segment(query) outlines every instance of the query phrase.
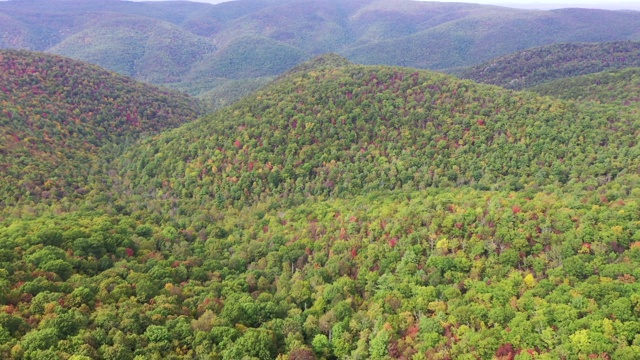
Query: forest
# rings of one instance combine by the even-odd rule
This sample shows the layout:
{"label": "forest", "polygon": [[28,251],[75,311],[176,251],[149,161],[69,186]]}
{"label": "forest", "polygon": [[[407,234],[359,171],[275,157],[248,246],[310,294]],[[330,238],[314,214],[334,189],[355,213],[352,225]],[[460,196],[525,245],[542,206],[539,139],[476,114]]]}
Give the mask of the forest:
{"label": "forest", "polygon": [[[336,55],[326,55],[292,69],[265,88],[222,110],[195,120],[205,110],[197,101],[143,86],[71,60],[23,51],[2,53],[5,108],[23,110],[14,116],[3,111],[5,134],[32,134],[36,148],[24,140],[2,150],[7,159],[19,152],[32,164],[5,172],[0,227],[0,327],[0,357],[10,359],[564,359],[633,359],[640,356],[640,271],[640,176],[639,121],[633,108],[608,99],[571,101],[499,88],[428,71],[405,68],[354,65]],[[56,172],[64,180],[92,161],[90,174],[79,174],[83,187],[71,192],[77,181],[61,186],[49,179],[38,192],[24,185],[39,166],[46,172],[51,154],[67,154],[67,149],[90,157],[70,156]],[[605,90],[628,80],[606,73]],[[11,121],[19,116],[33,121]]]}
{"label": "forest", "polygon": [[27,200],[58,199],[88,191],[86,187],[93,172],[91,165],[99,166],[99,158],[114,158],[121,150],[117,146],[133,141],[142,135],[155,133],[195,119],[206,112],[207,107],[197,100],[182,94],[139,83],[95,66],[58,56],[24,51],[0,50],[0,103],[2,107],[0,114],[0,165],[4,175],[0,179],[0,203],[3,207]]}
{"label": "forest", "polygon": [[[57,49],[113,64],[110,70],[59,55],[25,50],[0,50],[0,360],[167,360],[500,359],[640,359],[640,132],[637,42],[632,41],[635,12],[585,11],[574,9],[534,12],[477,5],[397,2],[393,9],[383,2],[365,0],[335,5],[333,0],[318,2],[241,0],[225,4],[97,2],[46,3],[39,18],[16,2],[0,3],[0,27],[22,36],[0,38],[1,47]],[[488,46],[486,40],[522,22],[552,24],[549,32],[520,38],[521,49],[508,42],[468,61]],[[593,18],[617,21],[600,35],[600,43],[578,43],[597,32],[588,22]],[[422,58],[417,50],[455,38],[456,47]],[[500,14],[490,34],[469,30]],[[451,65],[453,75],[415,68],[439,66],[438,60]],[[544,38],[561,32],[575,42],[552,44]],[[138,82],[125,75],[179,89],[192,95]],[[363,65],[336,54],[311,55],[337,49]],[[373,49],[386,59],[363,59]],[[65,28],[72,17],[77,27]]]}
{"label": "forest", "polygon": [[[615,42],[585,43],[566,43],[542,46],[528,49],[494,59],[472,67],[451,70],[453,74],[479,82],[497,85],[516,90],[529,89],[546,83],[579,76],[600,73],[606,71],[623,70],[640,66],[640,41],[617,41]],[[579,91],[584,87],[578,86],[573,86],[574,91]]]}

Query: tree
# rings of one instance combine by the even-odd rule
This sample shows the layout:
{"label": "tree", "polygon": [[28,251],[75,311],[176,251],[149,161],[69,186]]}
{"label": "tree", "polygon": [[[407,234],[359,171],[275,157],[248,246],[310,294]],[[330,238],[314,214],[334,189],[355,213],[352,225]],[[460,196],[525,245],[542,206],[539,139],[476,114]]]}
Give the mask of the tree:
{"label": "tree", "polygon": [[59,314],[55,317],[50,320],[44,322],[43,328],[51,327],[51,328],[55,329],[59,337],[64,338],[74,335],[79,331],[80,327],[80,318],[73,312],[70,311]]}
{"label": "tree", "polygon": [[297,348],[290,351],[288,358],[288,360],[317,360],[317,358],[313,351],[310,349],[306,348],[302,347],[304,348]]}
{"label": "tree", "polygon": [[327,336],[323,334],[317,334],[312,341],[312,346],[315,353],[322,357],[326,357],[330,356],[331,352],[331,344],[329,341]]}
{"label": "tree", "polygon": [[10,332],[1,325],[0,326],[0,345],[4,344],[8,342],[12,339],[11,334]]}
{"label": "tree", "polygon": [[67,280],[73,273],[73,266],[64,260],[58,259],[56,260],[48,261],[41,265],[40,268],[46,271],[55,273],[59,276],[64,280]]}
{"label": "tree", "polygon": [[63,243],[64,237],[63,239],[63,234],[60,230],[53,228],[48,228],[41,231],[36,235],[32,241],[35,244],[41,244],[50,246],[61,247]]}
{"label": "tree", "polygon": [[373,338],[370,343],[370,354],[372,360],[381,360],[385,359],[388,353],[388,346],[391,336],[386,329],[380,329]]}
{"label": "tree", "polygon": [[79,307],[84,304],[92,308],[95,302],[95,296],[91,289],[81,286],[75,289],[68,297],[68,301],[70,306]]}
{"label": "tree", "polygon": [[[170,331],[165,326],[155,325],[150,325],[144,332],[145,337],[149,340],[149,344],[148,349],[151,352],[155,352],[164,353],[170,350],[171,343],[172,339],[172,335]],[[112,350],[120,352],[120,349],[116,348]]]}
{"label": "tree", "polygon": [[25,351],[44,350],[52,348],[58,342],[59,338],[59,334],[56,328],[45,328],[40,330],[34,330],[26,334],[22,339],[21,343]]}
{"label": "tree", "polygon": [[569,336],[571,345],[573,350],[578,354],[588,355],[588,354],[592,353],[592,343],[589,335],[589,331],[585,329],[579,330],[573,334]]}
{"label": "tree", "polygon": [[269,360],[274,358],[276,353],[274,337],[272,333],[269,331],[261,329],[254,329],[250,328],[237,340],[227,350],[223,351],[223,360],[240,359],[247,357],[263,360]]}

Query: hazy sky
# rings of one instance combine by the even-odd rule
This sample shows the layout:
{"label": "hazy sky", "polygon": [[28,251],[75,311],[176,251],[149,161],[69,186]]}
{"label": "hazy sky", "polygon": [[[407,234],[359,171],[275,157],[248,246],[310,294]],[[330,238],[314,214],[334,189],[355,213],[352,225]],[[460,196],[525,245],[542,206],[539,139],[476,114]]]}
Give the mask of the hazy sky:
{"label": "hazy sky", "polygon": [[[574,7],[587,8],[609,9],[613,10],[622,9],[640,10],[640,0],[636,1],[622,0],[613,0],[609,1],[605,0],[472,0],[468,1],[462,0],[439,0],[442,2],[461,2],[487,4],[530,9],[548,9]],[[229,0],[189,0],[194,1],[210,3],[218,3],[227,1]]]}
{"label": "hazy sky", "polygon": [[[608,9],[629,9],[640,10],[640,1],[616,0],[611,1],[601,0],[477,0],[473,1],[460,1],[463,2],[498,5],[511,7],[541,9],[564,8],[571,7],[589,8]],[[447,0],[442,0],[445,2],[451,2]]]}

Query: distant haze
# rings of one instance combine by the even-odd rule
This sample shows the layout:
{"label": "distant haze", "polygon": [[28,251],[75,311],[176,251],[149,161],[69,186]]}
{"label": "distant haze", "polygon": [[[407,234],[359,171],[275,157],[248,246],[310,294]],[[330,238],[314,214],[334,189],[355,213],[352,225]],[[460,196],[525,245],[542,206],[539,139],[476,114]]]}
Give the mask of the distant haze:
{"label": "distant haze", "polygon": [[[450,2],[492,5],[526,9],[539,9],[543,10],[565,8],[587,8],[613,10],[633,10],[640,11],[640,2],[636,1],[624,1],[626,0],[608,2],[601,0],[480,0],[466,1],[446,0],[434,1],[435,2]],[[217,4],[235,0],[122,0],[126,1],[144,2],[149,1],[187,1],[204,3]],[[414,0],[417,1],[431,1],[429,0]],[[11,1],[9,0],[0,0],[1,1]]]}
{"label": "distant haze", "polygon": [[[615,1],[609,2],[601,0],[478,0],[468,1],[442,0],[436,2],[447,2],[474,3],[528,9],[548,9],[571,8],[588,8],[614,10],[640,10],[640,2],[636,1]],[[230,0],[191,0],[197,2],[216,4],[229,1]],[[172,1],[170,0],[133,0],[136,1]],[[418,1],[426,1],[424,0],[415,0]]]}
{"label": "distant haze", "polygon": [[[609,2],[600,0],[543,0],[539,1],[531,0],[477,0],[475,1],[467,1],[470,3],[474,3],[503,6],[516,8],[533,9],[548,9],[571,8],[589,8],[596,9],[619,10],[640,10],[640,2],[634,1],[613,1]],[[445,0],[443,2],[455,2]]]}

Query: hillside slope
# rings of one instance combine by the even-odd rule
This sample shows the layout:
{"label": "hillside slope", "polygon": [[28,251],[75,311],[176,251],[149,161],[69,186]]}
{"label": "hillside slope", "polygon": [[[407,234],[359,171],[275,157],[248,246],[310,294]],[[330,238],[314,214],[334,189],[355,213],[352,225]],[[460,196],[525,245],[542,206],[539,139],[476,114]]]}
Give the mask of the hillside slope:
{"label": "hillside slope", "polygon": [[253,203],[275,195],[300,200],[308,196],[337,196],[383,190],[471,185],[482,189],[505,188],[519,189],[527,185],[563,184],[569,182],[606,182],[621,173],[637,171],[640,161],[637,139],[640,123],[633,117],[623,117],[525,93],[515,93],[435,73],[403,68],[357,66],[353,65],[294,73],[235,105],[144,142],[128,151],[118,162],[125,170],[126,191],[195,199],[199,202],[214,201],[220,204]]}
{"label": "hillside slope", "polygon": [[95,172],[94,166],[101,167],[96,158],[100,148],[108,144],[116,145],[133,140],[144,134],[156,133],[192,120],[205,111],[198,101],[184,95],[141,84],[92,65],[57,56],[34,52],[2,50],[0,54],[0,101],[2,108],[0,115],[0,165],[3,175],[0,179],[2,206],[24,198],[57,198],[82,190],[87,174]]}
{"label": "hillside slope", "polygon": [[104,17],[99,14],[91,25],[67,38],[47,50],[49,52],[96,64],[142,81],[160,84],[180,81],[194,64],[215,51],[216,47],[210,40],[197,36],[175,25],[157,20],[138,16],[112,16]]}
{"label": "hillside slope", "polygon": [[497,85],[513,89],[522,89],[527,88],[558,79],[601,72],[608,70],[621,69],[640,66],[640,42],[633,41],[625,42],[610,42],[590,44],[559,44],[540,47],[527,50],[504,56],[470,68],[456,71],[456,75],[479,82]]}
{"label": "hillside slope", "polygon": [[568,100],[574,100],[584,102],[595,102],[601,104],[612,104],[623,109],[628,107],[637,108],[640,104],[640,68],[629,68],[624,70],[612,71],[608,71],[599,73],[566,78],[553,81],[530,88],[529,90],[543,95],[547,95]]}

